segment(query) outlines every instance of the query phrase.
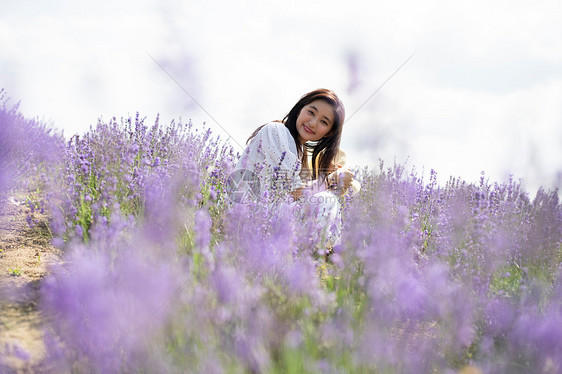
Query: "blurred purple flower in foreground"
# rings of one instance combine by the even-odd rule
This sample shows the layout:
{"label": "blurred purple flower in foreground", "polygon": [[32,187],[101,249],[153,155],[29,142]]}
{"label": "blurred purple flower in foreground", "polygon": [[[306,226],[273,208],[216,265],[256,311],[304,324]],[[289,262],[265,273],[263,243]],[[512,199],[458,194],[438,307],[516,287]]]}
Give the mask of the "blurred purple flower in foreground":
{"label": "blurred purple flower in foreground", "polygon": [[[435,170],[430,172],[428,181],[413,172],[407,174],[403,165],[355,171],[362,185],[360,193],[340,198],[344,228],[340,244],[332,248],[322,241],[315,215],[305,215],[294,205],[276,205],[260,202],[234,205],[228,197],[228,177],[238,156],[208,130],[201,131],[182,123],[146,125],[140,116],[100,123],[85,134],[63,142],[35,122],[25,120],[16,109],[0,111],[0,184],[17,188],[33,187],[46,195],[47,203],[33,205],[33,211],[50,210],[53,240],[64,252],[64,259],[43,282],[43,310],[49,321],[45,328],[49,365],[59,372],[347,372],[403,373],[418,372],[461,372],[472,369],[495,373],[562,373],[562,210],[557,191],[540,190],[532,200],[517,182],[489,183],[483,174],[478,184],[452,178],[443,186],[438,185]],[[39,160],[48,148],[52,154],[46,162]]]}
{"label": "blurred purple flower in foreground", "polygon": [[150,339],[154,333],[159,331],[169,315],[171,306],[165,305],[177,282],[174,270],[155,260],[141,247],[150,245],[141,240],[132,248],[121,247],[117,253],[107,248],[93,248],[75,247],[67,258],[68,268],[62,265],[54,271],[54,275],[47,280],[43,288],[44,302],[44,310],[54,318],[53,328],[58,336],[64,339],[61,346],[49,345],[51,353],[60,349],[68,354],[63,360],[55,362],[62,367],[72,367],[71,359],[76,354],[87,359],[87,367],[97,372],[117,372],[137,367],[145,362]]}

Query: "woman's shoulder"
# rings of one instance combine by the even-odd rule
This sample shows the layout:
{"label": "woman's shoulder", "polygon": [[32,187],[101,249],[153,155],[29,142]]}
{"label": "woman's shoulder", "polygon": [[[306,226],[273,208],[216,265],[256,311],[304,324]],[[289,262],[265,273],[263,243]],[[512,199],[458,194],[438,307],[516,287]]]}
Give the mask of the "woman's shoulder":
{"label": "woman's shoulder", "polygon": [[265,124],[257,130],[256,138],[261,139],[282,139],[284,140],[292,138],[291,134],[288,128],[281,122],[273,121]]}
{"label": "woman's shoulder", "polygon": [[260,128],[259,128],[253,141],[256,144],[261,144],[261,148],[277,153],[286,151],[297,154],[297,150],[295,142],[289,130],[283,122],[273,121],[265,124]]}
{"label": "woman's shoulder", "polygon": [[267,132],[273,132],[290,133],[288,129],[285,125],[285,124],[279,121],[272,121],[267,123],[263,126],[261,130],[263,130]]}

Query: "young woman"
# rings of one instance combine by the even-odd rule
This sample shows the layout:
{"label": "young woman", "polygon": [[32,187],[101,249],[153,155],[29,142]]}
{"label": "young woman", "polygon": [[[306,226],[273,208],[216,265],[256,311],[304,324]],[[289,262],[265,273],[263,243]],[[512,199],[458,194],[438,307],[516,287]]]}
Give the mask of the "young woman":
{"label": "young woman", "polygon": [[319,225],[325,229],[324,235],[335,237],[339,236],[340,209],[337,196],[344,194],[352,184],[353,176],[352,172],[338,164],[338,155],[345,114],[344,104],[332,90],[319,89],[303,95],[282,121],[276,121],[265,124],[255,130],[248,140],[248,144],[236,167],[238,192],[242,194],[239,198],[239,202],[255,200],[279,201],[284,198],[286,202],[310,203],[316,211]]}
{"label": "young woman", "polygon": [[259,180],[259,186],[252,191],[262,193],[275,188],[275,192],[288,193],[295,199],[299,199],[308,188],[317,191],[331,190],[338,194],[342,194],[350,187],[353,175],[349,170],[338,165],[337,159],[345,113],[344,105],[334,92],[326,89],[319,89],[303,95],[281,122],[276,121],[265,124],[256,129],[248,140],[248,145],[234,170],[248,170]]}

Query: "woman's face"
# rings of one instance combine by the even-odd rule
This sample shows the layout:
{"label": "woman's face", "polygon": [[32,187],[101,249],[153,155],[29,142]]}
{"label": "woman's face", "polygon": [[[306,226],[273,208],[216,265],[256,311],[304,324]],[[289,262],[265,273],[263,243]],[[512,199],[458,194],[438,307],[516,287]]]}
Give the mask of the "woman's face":
{"label": "woman's face", "polygon": [[334,124],[335,116],[333,106],[322,100],[316,100],[302,107],[296,121],[296,126],[299,136],[299,140],[300,144],[310,141],[318,141],[329,134]]}

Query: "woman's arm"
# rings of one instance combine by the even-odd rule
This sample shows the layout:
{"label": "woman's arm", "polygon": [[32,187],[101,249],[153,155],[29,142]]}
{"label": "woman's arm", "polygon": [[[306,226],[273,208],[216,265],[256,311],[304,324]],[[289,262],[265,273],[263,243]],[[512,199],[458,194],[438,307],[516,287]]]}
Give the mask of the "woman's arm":
{"label": "woman's arm", "polygon": [[287,128],[281,123],[269,123],[261,129],[257,137],[262,141],[262,153],[266,164],[271,167],[270,172],[277,168],[279,174],[289,178],[292,189],[298,189],[302,187],[303,183],[299,176],[301,168],[301,161],[298,154],[295,142]]}
{"label": "woman's arm", "polygon": [[353,178],[354,174],[347,168],[340,167],[328,175],[325,182],[318,180],[310,181],[295,189],[290,192],[294,200],[298,200],[308,188],[314,191],[330,190],[339,195],[344,195],[352,185]]}
{"label": "woman's arm", "polygon": [[354,174],[347,168],[342,167],[341,165],[337,165],[338,168],[327,176],[327,180],[328,188],[338,192],[342,196],[351,186],[353,179]]}

